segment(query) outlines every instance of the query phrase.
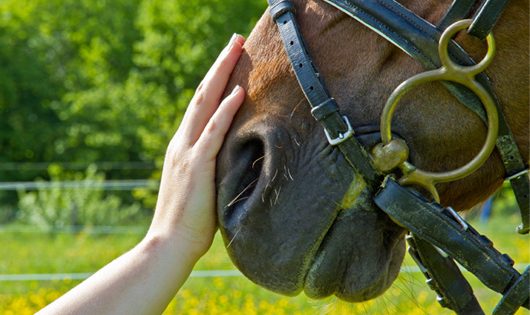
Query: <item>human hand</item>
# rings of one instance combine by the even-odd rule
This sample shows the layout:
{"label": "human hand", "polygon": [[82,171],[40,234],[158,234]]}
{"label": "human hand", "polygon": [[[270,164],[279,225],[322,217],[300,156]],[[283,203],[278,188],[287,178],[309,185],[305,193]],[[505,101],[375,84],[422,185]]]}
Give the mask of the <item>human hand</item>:
{"label": "human hand", "polygon": [[189,275],[195,263],[209,248],[216,230],[215,201],[215,187],[214,180],[216,157],[234,116],[245,97],[244,89],[236,87],[225,99],[221,100],[230,75],[241,54],[244,41],[243,37],[234,34],[229,44],[220,55],[200,85],[187,110],[179,128],[168,146],[164,163],[161,182],[156,209],[152,223],[146,237],[132,249],[111,262],[77,286],[39,312],[40,314],[154,314],[162,312]]}
{"label": "human hand", "polygon": [[244,37],[234,34],[228,46],[224,49],[199,86],[187,109],[180,126],[168,146],[164,163],[156,209],[152,223],[147,235],[165,239],[175,242],[187,242],[191,253],[197,256],[197,259],[205,253],[210,246],[217,228],[215,210],[215,184],[214,180],[217,155],[234,116],[245,97],[245,91],[238,86],[223,100],[221,100],[229,78],[243,50]]}

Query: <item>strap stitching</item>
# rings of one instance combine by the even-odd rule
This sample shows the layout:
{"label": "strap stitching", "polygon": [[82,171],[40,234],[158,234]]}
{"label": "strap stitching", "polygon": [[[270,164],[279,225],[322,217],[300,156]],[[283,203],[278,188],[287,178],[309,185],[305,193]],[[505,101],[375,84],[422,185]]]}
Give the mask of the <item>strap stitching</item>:
{"label": "strap stitching", "polygon": [[377,18],[372,15],[363,9],[355,5],[351,4],[349,4],[353,7],[358,11],[366,18],[370,20],[376,24],[381,28],[386,30],[390,33],[394,35],[395,37],[408,44],[416,54],[425,57],[425,59],[429,60],[434,66],[434,63],[430,57],[426,55],[420,50],[410,41],[404,37],[397,33],[382,22]]}

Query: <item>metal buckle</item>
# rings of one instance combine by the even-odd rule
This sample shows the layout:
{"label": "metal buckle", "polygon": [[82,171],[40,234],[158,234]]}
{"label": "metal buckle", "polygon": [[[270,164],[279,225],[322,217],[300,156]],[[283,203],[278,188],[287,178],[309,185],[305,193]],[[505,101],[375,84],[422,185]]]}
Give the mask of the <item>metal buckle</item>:
{"label": "metal buckle", "polygon": [[342,117],[348,128],[346,132],[342,133],[339,133],[339,134],[336,138],[332,139],[327,129],[325,127],[324,130],[325,134],[330,145],[334,146],[339,144],[345,141],[349,138],[353,136],[354,132],[350,122],[347,116],[342,116]]}
{"label": "metal buckle", "polygon": [[466,221],[451,207],[448,207],[446,208],[451,216],[460,224],[464,231],[468,229],[469,226],[468,225]]}

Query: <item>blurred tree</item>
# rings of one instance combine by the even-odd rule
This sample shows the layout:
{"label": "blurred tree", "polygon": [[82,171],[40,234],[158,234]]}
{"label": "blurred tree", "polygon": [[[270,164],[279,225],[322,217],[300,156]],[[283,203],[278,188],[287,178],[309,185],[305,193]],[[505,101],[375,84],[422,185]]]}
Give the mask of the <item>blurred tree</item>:
{"label": "blurred tree", "polygon": [[[72,123],[66,113],[73,104],[67,97],[70,93],[84,90],[100,85],[106,86],[109,81],[123,81],[127,79],[132,63],[133,43],[141,36],[133,23],[139,0],[92,1],[52,0],[18,1],[7,0],[0,3],[0,152],[0,161],[37,161],[76,161],[75,156],[64,154],[64,143],[67,138],[76,136],[69,133]],[[18,174],[12,172],[8,174],[1,174],[3,179],[32,179],[36,174]]]}
{"label": "blurred tree", "polygon": [[36,12],[37,3],[27,2],[22,6],[15,1],[5,1],[0,3],[0,153],[0,161],[36,161],[49,159],[53,158],[53,148],[49,144],[62,133],[58,118],[52,107],[52,102],[58,99],[64,90],[47,62],[48,48],[39,32],[39,23],[32,23],[31,18]]}
{"label": "blurred tree", "polygon": [[[72,92],[85,90],[97,85],[105,85],[110,81],[122,81],[127,79],[130,69],[133,65],[132,58],[134,42],[141,36],[133,24],[140,0],[91,1],[55,0],[42,0],[26,1],[4,0],[0,5],[0,162],[90,162],[98,159],[97,155],[79,157],[65,152],[64,143],[76,142],[68,140],[76,136],[71,134],[72,124],[78,123],[65,114],[72,105],[67,96]],[[26,170],[1,168],[0,181],[31,180],[38,176],[47,178],[46,169],[28,171]],[[14,204],[15,193],[0,192],[0,204]]]}
{"label": "blurred tree", "polygon": [[[141,4],[137,24],[142,34],[142,40],[136,43],[134,59],[141,81],[155,85],[162,89],[171,101],[159,104],[158,111],[161,115],[152,130],[143,134],[145,152],[161,166],[166,145],[173,134],[198,84],[220,51],[234,32],[248,34],[260,15],[266,9],[266,1],[226,0],[181,1],[144,0]],[[154,196],[148,191],[136,191],[136,196],[150,196],[148,204],[154,205]],[[155,178],[160,174],[154,173]]]}
{"label": "blurred tree", "polygon": [[[144,161],[161,164],[167,143],[175,130],[196,86],[233,32],[247,33],[266,6],[266,1],[217,0],[182,1],[178,0],[2,0],[0,4],[0,162],[70,162],[91,163],[101,161]],[[0,181],[13,180],[32,180],[37,177],[48,178],[46,170],[29,172],[0,169]],[[104,175],[108,178],[158,177],[158,172],[151,170],[111,170]],[[139,192],[137,196],[146,197],[145,193]]]}

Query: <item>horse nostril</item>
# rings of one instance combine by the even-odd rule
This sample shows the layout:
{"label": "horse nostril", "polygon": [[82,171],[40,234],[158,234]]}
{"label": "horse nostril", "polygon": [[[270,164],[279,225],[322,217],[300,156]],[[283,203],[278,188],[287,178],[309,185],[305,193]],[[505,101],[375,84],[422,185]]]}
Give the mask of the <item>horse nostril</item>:
{"label": "horse nostril", "polygon": [[245,203],[252,195],[259,181],[265,159],[264,144],[261,139],[256,139],[255,138],[246,141],[235,149],[231,156],[237,159],[237,163],[234,163],[233,168],[231,171],[235,177],[232,177],[233,183],[229,183],[231,187],[227,192],[229,194],[228,201],[224,206],[225,216],[230,216],[239,209],[243,209]]}

